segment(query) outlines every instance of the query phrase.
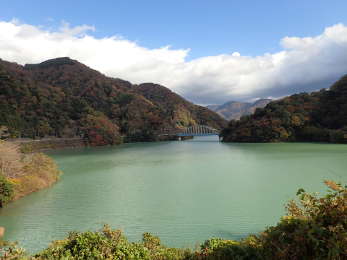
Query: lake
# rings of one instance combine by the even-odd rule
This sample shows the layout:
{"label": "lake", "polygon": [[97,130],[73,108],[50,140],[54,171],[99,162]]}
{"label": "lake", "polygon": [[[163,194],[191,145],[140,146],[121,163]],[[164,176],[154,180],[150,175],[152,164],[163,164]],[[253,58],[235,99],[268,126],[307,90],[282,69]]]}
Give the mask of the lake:
{"label": "lake", "polygon": [[310,191],[325,192],[326,188],[323,184],[323,180],[328,179],[347,183],[347,145],[298,143],[254,144],[220,143],[217,137],[201,137],[187,141],[124,144],[116,147],[69,149],[49,152],[64,173],[59,182],[52,187],[30,195],[13,203],[0,210],[0,226],[6,226],[6,240],[18,241],[21,246],[32,252],[46,247],[50,241],[64,238],[69,231],[99,230],[106,222],[114,228],[123,230],[131,241],[140,240],[143,232],[149,232],[159,236],[166,245],[178,247],[193,247],[211,237],[219,237],[229,239],[238,239],[263,230],[266,226],[275,225],[284,212],[284,204],[295,196],[296,191],[300,188]]}

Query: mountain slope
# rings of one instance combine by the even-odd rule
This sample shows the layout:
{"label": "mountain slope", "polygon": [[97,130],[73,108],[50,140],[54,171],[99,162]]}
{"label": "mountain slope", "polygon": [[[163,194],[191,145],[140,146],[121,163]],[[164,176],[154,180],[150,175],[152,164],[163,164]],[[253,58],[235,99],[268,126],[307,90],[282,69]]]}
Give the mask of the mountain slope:
{"label": "mountain slope", "polygon": [[247,115],[253,114],[255,112],[256,108],[262,108],[266,106],[272,100],[268,99],[260,99],[252,103],[231,101],[225,103],[221,105],[210,105],[206,107],[209,108],[209,109],[216,112],[223,117],[228,120],[233,120],[233,119],[237,120],[241,118],[242,116]]}
{"label": "mountain slope", "polygon": [[253,115],[242,118],[240,121],[231,121],[228,126],[221,133],[224,142],[266,142],[289,141],[315,141],[324,142],[347,143],[347,75],[338,81],[328,90],[322,90],[318,92],[296,94],[277,101],[270,102],[264,109],[257,109]]}
{"label": "mountain slope", "polygon": [[[221,129],[227,122],[213,112],[208,110],[203,113],[195,113],[201,108],[186,101],[176,94],[164,97],[159,103],[145,97],[137,86],[123,80],[108,77],[74,60],[67,58],[57,58],[40,63],[22,66],[0,60],[0,97],[2,101],[0,105],[0,126],[8,126],[11,136],[34,137],[52,136],[63,137],[83,136],[91,143],[95,145],[114,144],[120,142],[120,136],[124,136],[129,141],[144,141],[155,140],[161,129],[174,128],[178,126],[188,126],[203,122]],[[180,106],[185,107],[186,120],[182,122],[177,118],[169,115],[175,114]],[[167,88],[155,84],[155,88],[167,92]],[[191,105],[184,106],[187,102]]]}
{"label": "mountain slope", "polygon": [[178,127],[183,127],[185,126],[198,124],[203,125],[208,125],[215,128],[220,129],[226,126],[225,120],[221,121],[221,117],[215,113],[211,113],[211,110],[201,106],[195,105],[193,103],[189,102],[167,88],[156,84],[148,83],[135,86],[135,90],[146,98],[152,102],[161,109],[164,113],[165,117],[171,118],[173,124],[174,124]]}

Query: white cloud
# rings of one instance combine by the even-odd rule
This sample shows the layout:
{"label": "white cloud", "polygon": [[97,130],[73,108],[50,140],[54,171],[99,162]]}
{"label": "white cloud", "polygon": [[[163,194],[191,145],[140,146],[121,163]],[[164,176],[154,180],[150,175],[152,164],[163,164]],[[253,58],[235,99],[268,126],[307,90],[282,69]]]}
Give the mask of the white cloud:
{"label": "white cloud", "polygon": [[94,26],[84,25],[73,27],[64,22],[58,31],[54,31],[14,21],[0,23],[0,58],[22,64],[29,63],[37,63],[51,58],[68,56],[104,73],[109,76],[122,78],[134,83],[151,82],[162,84],[198,103],[219,103],[229,100],[251,99],[255,97],[281,96],[300,91],[312,91],[326,86],[347,72],[347,26],[339,24],[326,28],[322,34],[314,37],[286,37],[281,40],[282,51],[275,53],[267,53],[257,57],[243,56],[237,52],[215,56],[203,57],[189,61],[186,59],[190,49],[173,49],[169,46],[153,49],[142,47],[138,43],[130,41],[118,36],[99,38],[94,37],[90,32],[95,30]]}

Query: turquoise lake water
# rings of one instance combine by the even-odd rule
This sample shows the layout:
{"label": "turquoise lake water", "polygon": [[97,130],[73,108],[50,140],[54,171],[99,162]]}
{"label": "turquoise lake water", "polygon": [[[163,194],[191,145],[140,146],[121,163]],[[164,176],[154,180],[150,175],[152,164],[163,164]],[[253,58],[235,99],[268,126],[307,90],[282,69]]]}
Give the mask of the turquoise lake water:
{"label": "turquoise lake water", "polygon": [[170,246],[183,247],[193,247],[211,237],[220,237],[230,239],[239,239],[251,233],[259,232],[267,226],[275,224],[284,213],[285,202],[295,197],[296,191],[300,188],[310,191],[325,192],[324,178],[347,183],[347,145],[295,143],[255,144],[220,143],[216,137],[202,137],[187,141],[125,144],[115,147],[72,149],[49,152],[64,173],[59,182],[51,188],[30,195],[11,204],[0,210],[0,226],[6,226],[6,240],[18,241],[20,245],[30,251],[36,251],[45,247],[53,240],[64,238],[69,231],[99,230],[105,222],[118,229],[122,229],[131,241],[140,240],[143,232],[150,232],[161,237],[163,242]]}

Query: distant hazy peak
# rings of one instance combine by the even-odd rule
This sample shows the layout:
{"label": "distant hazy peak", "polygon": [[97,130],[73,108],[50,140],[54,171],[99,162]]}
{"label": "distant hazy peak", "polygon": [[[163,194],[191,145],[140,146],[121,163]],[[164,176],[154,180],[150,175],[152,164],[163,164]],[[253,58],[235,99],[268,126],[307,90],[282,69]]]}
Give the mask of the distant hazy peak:
{"label": "distant hazy peak", "polygon": [[258,99],[252,103],[250,102],[245,102],[229,101],[221,105],[210,105],[206,107],[216,112],[226,119],[229,120],[236,119],[236,120],[245,115],[253,114],[256,108],[260,108],[264,107],[269,103],[271,102],[271,99]]}

